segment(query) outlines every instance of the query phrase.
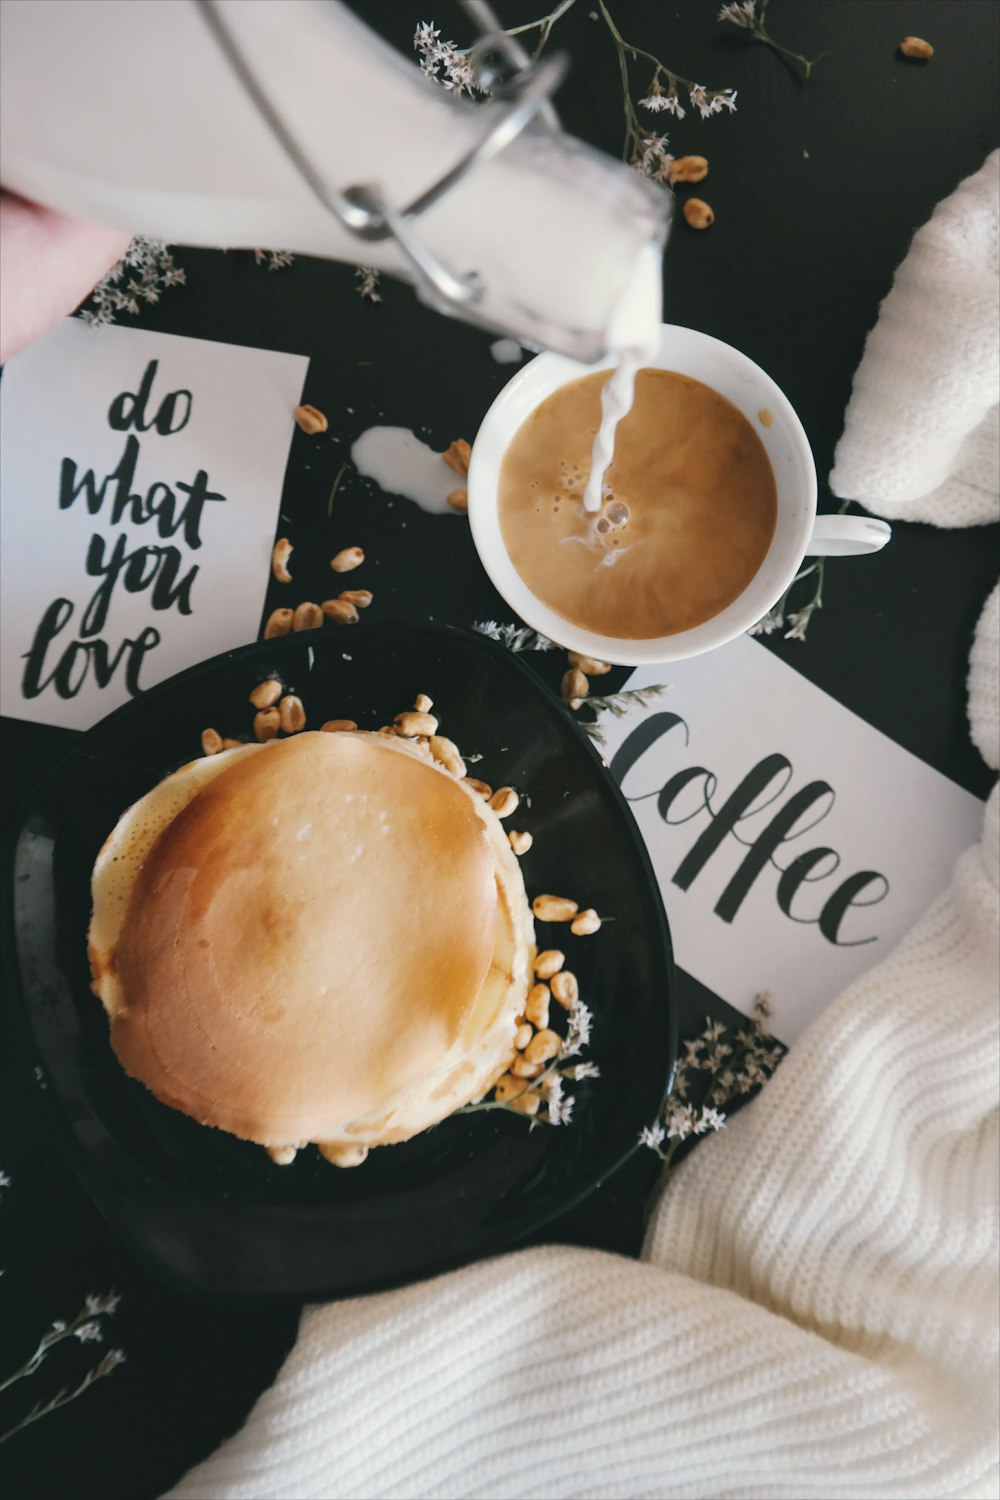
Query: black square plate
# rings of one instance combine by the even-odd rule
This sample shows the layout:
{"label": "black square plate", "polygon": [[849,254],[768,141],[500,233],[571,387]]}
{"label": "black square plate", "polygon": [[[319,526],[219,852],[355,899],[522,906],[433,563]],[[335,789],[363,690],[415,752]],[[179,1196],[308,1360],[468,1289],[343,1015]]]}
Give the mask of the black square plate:
{"label": "black square plate", "polygon": [[[627,806],[590,742],[534,674],[502,648],[478,635],[439,626],[368,625],[352,630],[309,632],[234,650],[185,672],[129,703],[86,735],[30,793],[8,855],[7,945],[35,1044],[64,1117],[72,1160],[99,1208],[145,1266],[174,1285],[218,1295],[320,1297],[360,1293],[429,1274],[506,1247],[573,1205],[633,1153],[641,1127],[655,1117],[668,1083],[675,1052],[672,961],[668,928],[649,859]],[[482,754],[472,773],[527,794],[515,822],[535,835],[522,864],[529,895],[545,890],[568,894],[614,919],[589,938],[570,938],[570,962],[594,1016],[593,1039],[585,1054],[599,1065],[602,1077],[570,1085],[577,1101],[570,1125],[530,1127],[525,1119],[500,1111],[453,1117],[407,1144],[375,1150],[361,1168],[338,1171],[309,1148],[287,1168],[274,1167],[261,1149],[195,1123],[163,1105],[123,1074],[111,1052],[103,1009],[90,990],[85,938],[90,908],[90,872],[101,844],[123,810],[171,770],[200,753],[200,730],[210,724],[226,735],[247,735],[252,712],[247,695],[262,677],[275,672],[303,698],[312,725],[340,716],[374,729],[426,691],[446,732],[466,754]],[[566,929],[539,927],[540,946],[563,946]]]}

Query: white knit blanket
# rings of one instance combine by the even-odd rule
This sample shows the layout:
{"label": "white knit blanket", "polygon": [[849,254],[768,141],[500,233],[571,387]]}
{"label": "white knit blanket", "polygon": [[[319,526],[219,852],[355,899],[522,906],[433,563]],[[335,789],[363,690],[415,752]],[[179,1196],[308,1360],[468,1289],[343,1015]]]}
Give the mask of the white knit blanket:
{"label": "white knit blanket", "polygon": [[[699,1497],[822,1497],[996,1496],[998,1483],[998,949],[1000,945],[1000,805],[993,789],[982,843],[959,859],[951,889],[886,960],[849,988],[793,1049],[762,1096],[680,1167],[654,1214],[641,1262],[558,1246],[510,1254],[406,1289],[309,1309],[293,1353],[241,1432],[170,1492],[178,1500],[462,1497]],[[913,293],[950,308],[954,291],[940,237],[952,222],[959,267],[969,240],[997,248],[997,156],[950,201],[974,205],[956,217],[941,209],[916,239],[866,347],[837,458],[836,475],[853,474],[858,497],[875,510],[892,499],[864,449],[882,455],[881,424],[897,429],[911,405],[882,405],[883,384],[933,382],[938,411],[948,389],[929,344],[925,360],[886,361],[900,300]],[[925,435],[915,452],[898,442],[891,471],[898,496],[905,466],[917,518],[942,524],[983,520],[982,493],[996,506],[996,454],[976,469],[972,510],[963,469],[968,431],[981,427],[990,404],[953,381],[956,410],[944,414],[947,460],[929,462]],[[990,766],[1000,763],[1000,593],[994,590],[982,616],[971,656],[969,710],[973,738]],[[935,276],[913,275],[933,227]],[[941,360],[964,360],[964,342],[953,337],[938,349]]]}
{"label": "white knit blanket", "polygon": [[942,204],[917,234],[881,308],[856,376],[830,480],[832,491],[890,519],[926,522],[947,528],[1000,521],[998,485],[998,387],[1000,383],[1000,338],[998,334],[1000,259],[997,201],[1000,154],[998,150]]}

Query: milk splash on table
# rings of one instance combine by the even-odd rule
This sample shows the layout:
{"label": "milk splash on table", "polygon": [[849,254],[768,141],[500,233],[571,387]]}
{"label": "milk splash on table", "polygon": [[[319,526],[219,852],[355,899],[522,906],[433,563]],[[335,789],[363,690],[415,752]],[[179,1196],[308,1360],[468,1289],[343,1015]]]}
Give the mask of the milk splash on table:
{"label": "milk splash on table", "polygon": [[372,480],[386,493],[408,499],[430,514],[458,514],[448,503],[447,496],[464,482],[444,461],[441,453],[420,440],[411,430],[399,426],[377,425],[363,431],[352,446],[351,459],[359,475]]}
{"label": "milk splash on table", "polygon": [[[618,424],[631,409],[636,375],[653,357],[657,349],[662,312],[661,262],[657,247],[650,245],[640,255],[635,271],[613,313],[607,339],[609,353],[616,359],[616,365],[602,392],[602,416],[592,449],[591,468],[583,499],[584,512],[595,514],[601,512],[605,494],[604,476],[613,459],[615,434]],[[611,504],[606,515],[595,521],[594,526],[602,536],[611,528],[623,525],[628,519],[627,508],[619,501]],[[605,558],[610,561],[618,554],[608,553]]]}

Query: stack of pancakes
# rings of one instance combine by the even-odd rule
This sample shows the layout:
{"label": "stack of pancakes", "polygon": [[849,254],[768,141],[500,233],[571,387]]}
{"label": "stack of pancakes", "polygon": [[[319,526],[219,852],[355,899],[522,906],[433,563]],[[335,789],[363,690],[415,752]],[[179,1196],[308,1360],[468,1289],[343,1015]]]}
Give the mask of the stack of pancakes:
{"label": "stack of pancakes", "polygon": [[95,863],[89,949],[94,988],[107,1010],[113,1047],[122,1066],[164,1102],[199,1121],[268,1147],[276,1160],[290,1160],[295,1148],[314,1141],[332,1161],[352,1165],[371,1146],[404,1141],[486,1092],[514,1056],[514,1035],[529,983],[534,934],[520,869],[497,816],[475,792],[404,739],[371,733],[306,733],[267,744],[246,746],[193,762],[168,777],[124,814]]}

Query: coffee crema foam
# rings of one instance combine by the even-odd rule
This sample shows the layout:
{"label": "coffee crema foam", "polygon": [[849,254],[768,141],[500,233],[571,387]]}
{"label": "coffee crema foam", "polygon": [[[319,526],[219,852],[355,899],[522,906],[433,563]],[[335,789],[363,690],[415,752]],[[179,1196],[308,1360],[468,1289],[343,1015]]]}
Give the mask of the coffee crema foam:
{"label": "coffee crema foam", "polygon": [[690,629],[719,614],[742,593],[758,570],[770,546],[776,523],[777,495],[773,471],[757,432],[732,403],[707,385],[675,372],[643,368],[636,376],[633,406],[617,427],[613,460],[605,474],[601,510],[587,513],[582,502],[590,472],[592,445],[601,420],[601,392],[611,373],[605,370],[579,379],[555,391],[522,424],[503,457],[497,506],[503,539],[514,568],[537,598],[567,621],[616,639],[651,639]]}

